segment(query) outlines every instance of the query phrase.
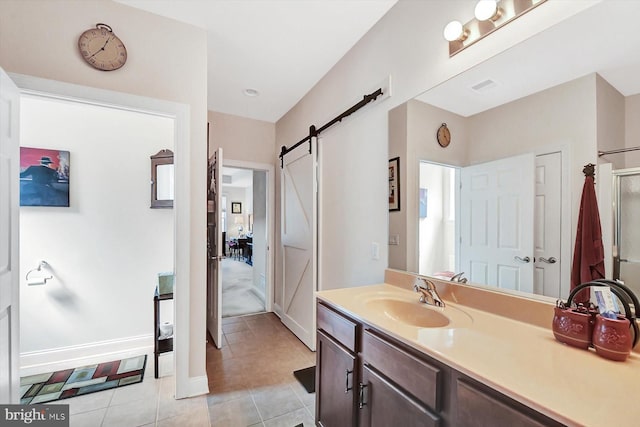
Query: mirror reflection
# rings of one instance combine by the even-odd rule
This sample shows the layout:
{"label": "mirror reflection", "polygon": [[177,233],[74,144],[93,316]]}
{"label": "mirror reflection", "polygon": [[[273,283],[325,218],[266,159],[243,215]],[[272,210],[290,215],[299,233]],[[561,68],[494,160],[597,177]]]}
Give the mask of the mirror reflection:
{"label": "mirror reflection", "polygon": [[[611,1],[598,4],[399,106],[389,112],[389,157],[404,157],[402,200],[407,200],[401,211],[389,213],[389,244],[389,266],[430,276],[459,280],[556,298],[569,295],[571,267],[584,176],[582,170],[587,163],[597,164],[596,180],[608,266],[606,277],[613,277],[612,264],[615,257],[611,185],[614,172],[640,166],[640,150],[597,156],[600,151],[608,152],[640,145],[640,125],[633,119],[640,114],[640,79],[636,78],[640,65],[629,53],[640,47],[640,37],[633,29],[632,16],[640,16],[640,2]],[[436,133],[445,122],[451,133],[451,142],[446,148],[437,143]]]}
{"label": "mirror reflection", "polygon": [[163,164],[157,166],[156,172],[157,188],[157,200],[174,200],[174,164]]}
{"label": "mirror reflection", "polygon": [[173,151],[164,148],[154,155],[150,156],[151,160],[151,208],[172,208],[174,196],[174,170]]}

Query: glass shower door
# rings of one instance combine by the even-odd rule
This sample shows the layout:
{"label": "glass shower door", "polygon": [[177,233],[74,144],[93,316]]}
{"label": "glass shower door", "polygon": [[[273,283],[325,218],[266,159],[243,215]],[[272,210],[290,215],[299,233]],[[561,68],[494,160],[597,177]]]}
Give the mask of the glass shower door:
{"label": "glass shower door", "polygon": [[634,169],[614,172],[615,176],[617,202],[616,225],[617,254],[614,258],[614,277],[623,280],[636,294],[640,295],[640,227],[638,227],[638,215],[640,211],[640,169]]}

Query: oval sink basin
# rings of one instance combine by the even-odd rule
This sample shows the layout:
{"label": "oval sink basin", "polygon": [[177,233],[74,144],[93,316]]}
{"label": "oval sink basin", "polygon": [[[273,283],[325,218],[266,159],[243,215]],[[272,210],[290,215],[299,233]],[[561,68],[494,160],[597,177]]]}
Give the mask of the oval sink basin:
{"label": "oval sink basin", "polygon": [[450,319],[439,311],[437,311],[422,303],[383,298],[384,299],[373,299],[366,302],[367,307],[378,313],[383,314],[390,319],[414,326],[426,328],[431,328],[444,327],[449,325]]}

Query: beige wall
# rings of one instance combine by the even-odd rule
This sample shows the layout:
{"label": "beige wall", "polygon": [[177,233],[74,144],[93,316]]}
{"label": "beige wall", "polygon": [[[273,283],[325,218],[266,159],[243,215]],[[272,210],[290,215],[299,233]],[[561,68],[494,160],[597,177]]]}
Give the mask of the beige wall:
{"label": "beige wall", "polygon": [[[3,0],[0,9],[0,64],[6,71],[86,86],[133,94],[185,104],[190,108],[190,140],[177,142],[189,146],[182,151],[189,154],[190,166],[188,202],[190,206],[190,235],[187,241],[175,242],[179,250],[184,247],[191,253],[189,275],[189,298],[190,326],[189,376],[193,378],[205,376],[205,345],[206,213],[206,129],[207,111],[206,104],[207,80],[206,36],[203,30],[109,1],[73,1],[69,0],[47,1]],[[108,23],[127,46],[128,62],[122,69],[111,72],[101,72],[87,65],[78,53],[77,40],[83,31],[94,26],[98,22]]]}
{"label": "beige wall", "polygon": [[223,150],[223,159],[228,159],[248,161],[270,164],[276,164],[275,145],[275,124],[218,112],[208,111],[209,127],[209,142],[210,152],[221,146]]}
{"label": "beige wall", "polygon": [[[597,130],[597,147],[599,151],[605,151],[623,148],[625,147],[625,97],[599,75],[596,76]],[[613,169],[620,169],[625,167],[625,154],[616,154],[600,157],[598,163],[613,163]]]}
{"label": "beige wall", "polygon": [[[397,157],[401,157],[399,180],[400,178],[400,196],[401,208],[406,203],[407,187],[407,170],[405,162],[407,161],[407,118],[408,102],[389,111],[388,116],[389,126],[388,124],[389,151],[388,155],[390,159]],[[399,236],[398,241],[398,245],[388,245],[388,267],[401,270],[407,270],[407,219],[406,210],[397,211],[389,212],[388,217],[388,229],[389,235]]]}
{"label": "beige wall", "polygon": [[[640,94],[627,97],[625,100],[625,147],[640,147]],[[625,156],[624,168],[631,168],[640,167],[640,151],[632,151],[620,156]]]}

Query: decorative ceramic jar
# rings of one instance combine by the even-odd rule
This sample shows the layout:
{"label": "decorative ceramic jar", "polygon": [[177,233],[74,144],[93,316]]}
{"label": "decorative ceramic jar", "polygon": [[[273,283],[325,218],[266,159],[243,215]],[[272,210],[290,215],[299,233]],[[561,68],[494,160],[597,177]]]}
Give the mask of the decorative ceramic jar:
{"label": "decorative ceramic jar", "polygon": [[597,314],[593,331],[593,345],[598,355],[612,360],[621,361],[625,361],[631,352],[633,341],[630,329],[630,320],[623,316],[618,316],[617,319],[611,319]]}
{"label": "decorative ceramic jar", "polygon": [[575,347],[586,349],[591,345],[591,341],[593,334],[593,316],[587,311],[581,311],[569,309],[564,309],[560,307],[555,307],[555,311],[552,326],[553,331],[555,338],[559,341]]}

